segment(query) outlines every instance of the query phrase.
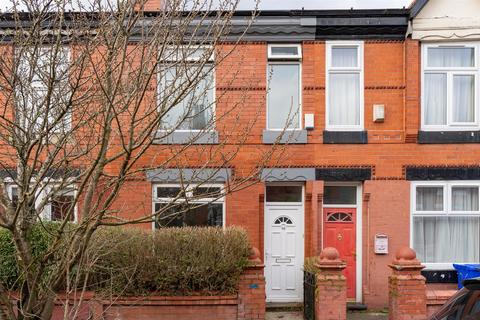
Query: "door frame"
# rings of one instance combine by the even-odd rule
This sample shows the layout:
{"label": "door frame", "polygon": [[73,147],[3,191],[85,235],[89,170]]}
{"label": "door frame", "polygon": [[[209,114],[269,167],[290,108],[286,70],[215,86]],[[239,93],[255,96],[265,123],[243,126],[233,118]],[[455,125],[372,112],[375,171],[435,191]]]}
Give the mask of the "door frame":
{"label": "door frame", "polygon": [[355,284],[356,288],[355,301],[361,303],[362,301],[362,280],[363,276],[362,263],[363,260],[362,243],[363,238],[362,233],[362,211],[363,205],[362,198],[363,190],[361,182],[325,182],[323,186],[356,186],[356,205],[325,205],[323,201],[321,211],[322,215],[321,220],[321,227],[322,235],[321,239],[322,249],[324,248],[324,238],[325,234],[324,229],[324,219],[323,208],[356,208],[356,229],[355,227],[356,235],[356,277]]}
{"label": "door frame", "polygon": [[[294,204],[300,204],[302,216],[302,223],[299,230],[299,234],[301,234],[301,241],[302,247],[300,251],[301,257],[299,257],[299,267],[302,271],[305,259],[305,183],[301,182],[290,182],[266,182],[264,185],[264,216],[263,220],[264,242],[263,254],[265,267],[264,270],[264,274],[267,281],[267,270],[268,266],[265,259],[266,258],[267,244],[268,228],[268,224],[267,207],[278,206],[276,207],[287,206]],[[268,186],[302,186],[302,201],[297,203],[298,202],[267,202],[266,199],[267,195],[266,188]],[[303,275],[301,278],[301,283],[297,284],[300,290],[299,299],[291,302],[303,302]],[[265,291],[266,302],[283,302],[279,300],[273,301],[267,297],[267,285]]]}

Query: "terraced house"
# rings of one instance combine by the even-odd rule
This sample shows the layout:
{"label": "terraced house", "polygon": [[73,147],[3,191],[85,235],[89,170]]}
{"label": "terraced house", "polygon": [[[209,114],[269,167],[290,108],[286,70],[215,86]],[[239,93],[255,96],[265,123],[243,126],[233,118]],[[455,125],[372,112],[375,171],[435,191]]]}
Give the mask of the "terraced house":
{"label": "terraced house", "polygon": [[[452,263],[480,263],[480,103],[480,2],[473,0],[416,0],[409,9],[261,11],[251,23],[250,12],[236,11],[231,18],[232,24],[226,36],[218,39],[213,47],[204,41],[187,54],[189,68],[184,77],[200,72],[205,78],[195,87],[203,92],[191,112],[191,96],[176,102],[176,107],[167,112],[152,146],[135,164],[141,172],[126,183],[111,208],[120,208],[129,215],[118,218],[139,219],[137,227],[153,230],[170,226],[242,226],[247,230],[251,243],[260,249],[265,266],[266,300],[270,302],[301,302],[303,298],[303,264],[305,258],[318,255],[323,247],[336,247],[346,262],[347,294],[351,301],[377,308],[386,307],[388,266],[394,253],[400,246],[412,246],[426,267],[423,272],[430,287],[455,288],[456,276]],[[153,79],[146,98],[162,96],[179,77],[174,69],[166,68],[162,76]],[[164,211],[164,204],[173,200],[180,205],[192,202],[198,205],[177,216],[179,205]],[[62,206],[51,201],[45,219],[63,217]],[[161,4],[151,1],[146,8],[152,16],[157,14]],[[174,65],[182,57],[171,52],[163,61]],[[153,222],[140,219],[162,211]],[[174,156],[187,145],[189,149],[180,157]],[[200,63],[198,57],[206,53],[209,58]],[[71,114],[68,122],[75,123],[75,114]],[[62,197],[75,196],[72,189]],[[165,166],[161,164],[171,158],[176,158]]]}

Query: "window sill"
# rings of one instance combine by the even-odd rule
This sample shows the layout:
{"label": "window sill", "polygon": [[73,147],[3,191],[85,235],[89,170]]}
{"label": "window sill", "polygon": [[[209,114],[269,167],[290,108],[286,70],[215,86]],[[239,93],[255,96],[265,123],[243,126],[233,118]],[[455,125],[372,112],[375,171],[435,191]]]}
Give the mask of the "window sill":
{"label": "window sill", "polygon": [[332,131],[325,130],[323,133],[323,143],[326,144],[368,144],[368,138],[367,131]]}
{"label": "window sill", "polygon": [[293,130],[264,130],[262,140],[264,144],[307,144],[307,130],[299,129]]}
{"label": "window sill", "polygon": [[419,131],[418,136],[418,144],[431,144],[468,143],[480,143],[480,131]]}
{"label": "window sill", "polygon": [[192,144],[218,144],[219,140],[218,131],[176,131],[169,133],[164,131],[160,131],[155,134],[154,144],[166,144],[170,145],[177,144],[181,145]]}

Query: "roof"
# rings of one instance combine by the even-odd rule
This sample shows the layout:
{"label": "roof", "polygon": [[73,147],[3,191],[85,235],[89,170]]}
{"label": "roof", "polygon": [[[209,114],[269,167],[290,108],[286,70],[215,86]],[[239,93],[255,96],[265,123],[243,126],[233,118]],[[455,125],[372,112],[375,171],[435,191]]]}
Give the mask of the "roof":
{"label": "roof", "polygon": [[[278,41],[332,40],[365,39],[404,39],[408,25],[409,9],[353,9],[351,10],[298,10],[264,11],[259,12],[253,24],[244,36],[243,40],[262,41]],[[252,12],[248,11],[237,11],[232,19],[233,28],[229,37],[239,36],[246,24],[245,16],[251,16]]]}
{"label": "roof", "polygon": [[411,4],[410,9],[410,16],[411,18],[415,18],[423,8],[428,2],[430,0],[416,0]]}
{"label": "roof", "polygon": [[[237,40],[241,36],[244,41],[297,42],[311,40],[382,39],[405,39],[410,13],[409,9],[352,9],[350,10],[287,10],[265,11],[256,12],[255,21],[244,34],[246,26],[251,22],[248,18],[252,16],[252,11],[236,11],[231,20],[232,26],[225,40]],[[17,22],[11,13],[0,14],[0,30],[14,28]],[[75,15],[83,15],[94,25],[96,13],[66,12],[65,17],[66,25],[75,19]],[[22,13],[18,16],[23,23],[29,23],[30,13]],[[149,19],[154,19],[160,12],[147,12],[144,19],[148,23]],[[212,17],[216,16],[218,12],[212,12]],[[48,28],[48,22],[45,20],[45,27]]]}

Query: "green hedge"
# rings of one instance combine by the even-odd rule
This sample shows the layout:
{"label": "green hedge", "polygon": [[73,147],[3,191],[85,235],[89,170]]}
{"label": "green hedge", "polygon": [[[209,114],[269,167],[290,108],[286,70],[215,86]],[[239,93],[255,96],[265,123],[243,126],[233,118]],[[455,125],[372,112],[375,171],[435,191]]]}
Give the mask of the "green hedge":
{"label": "green hedge", "polygon": [[[86,263],[82,273],[88,280],[88,289],[104,294],[123,295],[142,295],[153,294],[166,295],[223,294],[235,292],[239,276],[248,263],[249,247],[247,236],[244,230],[237,228],[172,228],[159,230],[152,233],[130,228],[104,228],[97,230],[88,249]],[[14,256],[14,248],[10,235],[3,229],[0,233],[0,281],[11,289],[19,285],[17,268]],[[32,232],[31,240],[34,245],[34,255],[41,255],[51,240],[50,233],[37,226]]]}
{"label": "green hedge", "polygon": [[[15,247],[13,242],[11,233],[4,229],[0,228],[0,282],[7,288],[15,289],[19,286],[21,281],[15,257]],[[34,225],[28,236],[28,239],[32,246],[32,253],[35,259],[41,257],[46,251],[52,240],[52,236],[58,228],[59,224],[51,222],[44,222],[46,223]],[[36,268],[33,264],[32,268]]]}

